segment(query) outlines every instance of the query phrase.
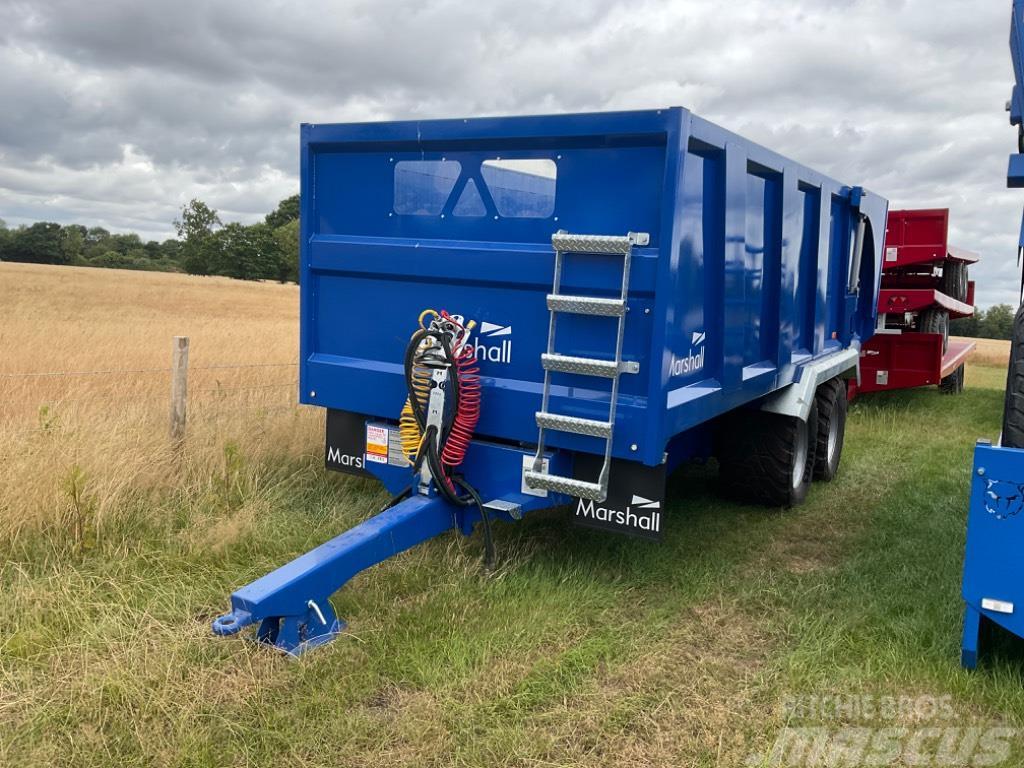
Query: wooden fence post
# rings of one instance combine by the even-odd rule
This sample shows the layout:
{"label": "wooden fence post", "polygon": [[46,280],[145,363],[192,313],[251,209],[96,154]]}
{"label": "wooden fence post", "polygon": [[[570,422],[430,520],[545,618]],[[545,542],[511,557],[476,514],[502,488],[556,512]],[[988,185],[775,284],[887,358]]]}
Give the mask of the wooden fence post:
{"label": "wooden fence post", "polygon": [[189,353],[189,337],[175,336],[173,342],[172,368],[171,377],[170,434],[172,440],[180,442],[184,439],[186,430],[188,365]]}

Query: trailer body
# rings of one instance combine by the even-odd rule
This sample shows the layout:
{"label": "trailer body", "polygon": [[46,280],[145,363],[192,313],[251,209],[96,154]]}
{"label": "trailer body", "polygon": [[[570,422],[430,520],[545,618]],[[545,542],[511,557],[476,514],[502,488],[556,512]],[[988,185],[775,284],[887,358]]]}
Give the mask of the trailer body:
{"label": "trailer body", "polygon": [[[948,241],[949,213],[947,209],[895,210],[889,212],[880,290],[876,334],[861,348],[860,381],[851,382],[848,395],[945,384],[951,391],[962,387],[962,372],[965,361],[975,346],[974,342],[948,339],[948,320],[974,315],[974,281],[965,280],[959,288],[960,297],[947,294],[947,270],[963,269],[979,260],[976,254],[950,245]],[[929,313],[944,320],[946,332],[930,332],[923,322]]]}
{"label": "trailer body", "polygon": [[[1013,403],[1023,395],[1019,373],[1021,361],[1017,352],[1021,346],[1017,321],[1011,346],[1001,439],[994,444],[989,439],[979,439],[975,447],[967,522],[966,543],[961,594],[965,607],[961,644],[961,665],[971,670],[977,667],[983,625],[992,623],[1024,639],[1024,569],[1020,553],[1024,543],[1024,448],[1013,434],[1021,432]],[[1012,6],[1010,44],[1015,83],[1008,106],[1011,125],[1018,127],[1018,153],[1010,157],[1006,185],[1011,188],[1024,187],[1024,36],[1024,0],[1014,0]],[[1024,226],[1022,222],[1020,245],[1024,248]]]}
{"label": "trailer body", "polygon": [[[654,468],[664,464],[666,451],[681,459],[707,450],[701,427],[731,409],[760,400],[798,380],[805,365],[857,345],[873,333],[886,201],[858,188],[837,182],[678,108],[637,112],[514,118],[303,126],[301,402],[393,422],[406,394],[400,364],[412,321],[424,306],[445,306],[478,321],[484,393],[478,437],[520,444],[535,443],[549,318],[545,300],[552,288],[552,234],[559,229],[596,235],[649,234],[649,244],[635,249],[631,267],[623,358],[638,363],[640,373],[622,378],[612,450],[614,458]],[[564,292],[597,296],[617,295],[622,267],[613,259],[597,255],[576,258],[562,277]],[[607,408],[608,393],[588,377],[564,374],[552,387],[553,410],[595,419]],[[611,356],[613,337],[607,318],[569,317],[559,329],[565,353],[597,358]],[[495,188],[515,173],[498,180],[488,165],[497,160],[547,160],[556,172],[539,192],[516,196]],[[858,215],[866,216],[869,230],[858,291],[847,291],[852,243]],[[573,434],[550,435],[549,447],[576,453],[599,453],[597,440]],[[501,198],[534,204],[506,216]],[[420,173],[421,186],[407,184],[404,174]]]}
{"label": "trailer body", "polygon": [[399,446],[399,414],[408,393],[403,357],[423,309],[448,310],[475,322],[481,393],[479,419],[461,470],[483,498],[480,511],[448,508],[438,496],[415,496],[232,595],[233,611],[213,624],[222,635],[259,621],[259,637],[293,653],[341,630],[326,600],[357,570],[449,528],[469,533],[481,519],[517,520],[532,510],[569,504],[576,522],[651,538],[660,536],[666,473],[683,460],[710,455],[716,419],[744,407],[807,420],[821,382],[855,374],[860,344],[874,333],[887,201],[863,188],[835,181],[679,108],[635,112],[301,126],[301,308],[300,401],[327,409],[326,467],[374,477],[397,495],[409,486],[411,469]]}

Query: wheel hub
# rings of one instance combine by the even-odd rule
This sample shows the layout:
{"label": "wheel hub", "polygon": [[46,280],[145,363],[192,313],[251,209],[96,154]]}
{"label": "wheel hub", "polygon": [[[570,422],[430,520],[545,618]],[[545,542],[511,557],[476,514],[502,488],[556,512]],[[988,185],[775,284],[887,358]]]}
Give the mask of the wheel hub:
{"label": "wheel hub", "polygon": [[832,467],[838,445],[839,427],[839,420],[836,418],[831,418],[829,424],[826,449],[826,458],[829,466]]}
{"label": "wheel hub", "polygon": [[794,451],[794,463],[792,477],[792,488],[797,488],[802,484],[805,473],[808,451],[808,438],[806,425],[800,425],[797,430]]}

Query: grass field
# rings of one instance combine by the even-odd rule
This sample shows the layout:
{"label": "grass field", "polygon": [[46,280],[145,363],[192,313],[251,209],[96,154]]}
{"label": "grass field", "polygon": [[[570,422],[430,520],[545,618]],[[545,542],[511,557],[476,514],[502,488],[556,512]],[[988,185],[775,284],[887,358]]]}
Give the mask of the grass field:
{"label": "grass field", "polygon": [[[232,590],[370,515],[386,496],[371,483],[323,473],[321,415],[294,405],[294,368],[213,369],[214,364],[290,363],[296,359],[296,289],[181,276],[0,265],[0,765],[93,766],[343,765],[348,766],[769,765],[768,752],[787,726],[842,728],[1024,728],[1024,652],[1004,637],[973,675],[959,670],[959,582],[971,451],[976,437],[998,434],[1005,371],[997,365],[971,365],[964,395],[950,399],[930,389],[859,398],[851,408],[842,470],[835,483],[813,488],[806,505],[784,514],[720,501],[713,466],[689,466],[672,478],[665,541],[656,545],[572,527],[558,510],[495,530],[502,563],[494,575],[481,572],[479,538],[443,537],[361,575],[333,599],[350,632],[326,648],[293,662],[235,638],[214,639],[208,629]],[[166,368],[174,333],[192,337],[195,400],[189,440],[180,454],[166,444],[168,374],[161,370],[129,376],[14,377],[12,373]],[[785,705],[829,699],[941,703],[938,719],[907,705],[885,713],[841,712],[825,719]],[[1016,736],[1010,766],[1024,760]]]}
{"label": "grass field", "polygon": [[[990,339],[970,339],[976,343],[975,350],[972,355],[972,361],[975,365],[1004,367],[1008,364],[1009,348],[1009,342],[1004,340]],[[953,337],[963,340],[962,337]]]}

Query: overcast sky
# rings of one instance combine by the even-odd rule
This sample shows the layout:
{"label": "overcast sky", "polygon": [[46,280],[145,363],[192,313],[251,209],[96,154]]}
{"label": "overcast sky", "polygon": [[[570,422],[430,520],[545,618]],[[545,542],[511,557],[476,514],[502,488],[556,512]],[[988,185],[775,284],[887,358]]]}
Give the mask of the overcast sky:
{"label": "overcast sky", "polygon": [[639,2],[540,0],[289,2],[99,0],[62,2],[0,0],[0,217],[12,225],[41,219],[140,232],[145,238],[166,238],[180,205],[197,196],[220,210],[223,220],[255,221],[298,189],[298,123],[646,108],[680,105],[850,184],[862,184],[890,199],[892,207],[951,207],[954,243],[981,253],[985,261],[975,271],[980,305],[1017,301],[1016,242],[1024,193],[1005,190],[1006,162],[1017,141],[1003,108],[1013,81],[1008,45],[1010,0],[686,0]]}

